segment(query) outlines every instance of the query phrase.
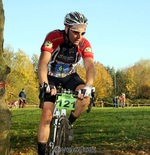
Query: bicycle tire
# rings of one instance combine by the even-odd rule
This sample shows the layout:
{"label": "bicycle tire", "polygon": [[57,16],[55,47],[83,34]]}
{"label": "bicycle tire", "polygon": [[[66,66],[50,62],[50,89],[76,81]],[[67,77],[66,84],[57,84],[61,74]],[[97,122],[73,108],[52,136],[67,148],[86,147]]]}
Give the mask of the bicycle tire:
{"label": "bicycle tire", "polygon": [[57,132],[56,140],[56,144],[57,150],[58,150],[57,155],[66,155],[68,154],[67,150],[64,149],[70,146],[69,135],[69,130],[68,119],[65,117],[61,117],[59,122],[60,124],[59,128]]}
{"label": "bicycle tire", "polygon": [[[46,155],[55,155],[54,152],[53,148],[52,147],[51,145],[50,147],[50,143],[53,142],[54,126],[55,118],[53,117],[51,122],[50,125],[50,132],[48,140],[47,147]],[[55,148],[55,143],[54,146]]]}

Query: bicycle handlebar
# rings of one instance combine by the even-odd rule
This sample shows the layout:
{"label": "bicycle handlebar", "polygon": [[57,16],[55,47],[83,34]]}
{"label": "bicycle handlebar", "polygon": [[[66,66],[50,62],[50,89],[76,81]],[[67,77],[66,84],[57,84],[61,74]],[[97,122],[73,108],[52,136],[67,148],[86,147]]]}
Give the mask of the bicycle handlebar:
{"label": "bicycle handlebar", "polygon": [[61,92],[57,90],[57,94],[55,95],[60,96],[63,94],[71,94],[74,98],[78,98],[78,91],[73,91],[69,89],[68,90],[64,89],[62,89]]}
{"label": "bicycle handlebar", "polygon": [[[69,90],[63,89],[64,88],[60,85],[62,84],[58,85],[57,92],[57,94],[55,95],[59,96],[63,94],[61,93],[72,94],[74,98],[77,98],[78,96],[78,91],[74,91],[67,89]],[[44,84],[41,88],[40,86],[40,96],[39,94],[40,103],[39,108],[43,108],[44,98],[46,91],[46,87],[47,89],[48,84],[44,82]],[[85,89],[81,89],[81,93],[84,94],[85,94],[86,89],[85,91]]]}
{"label": "bicycle handlebar", "polygon": [[[63,87],[59,85],[57,89],[57,94],[55,94],[59,96],[63,94],[61,93],[72,94],[73,96],[73,97],[77,98],[78,94],[78,92],[77,91],[73,91],[68,89],[68,90],[61,88]],[[40,96],[39,94],[40,103],[39,108],[43,108],[44,98],[46,91],[46,87],[47,89],[48,84],[44,82],[44,84],[41,88],[40,86]]]}

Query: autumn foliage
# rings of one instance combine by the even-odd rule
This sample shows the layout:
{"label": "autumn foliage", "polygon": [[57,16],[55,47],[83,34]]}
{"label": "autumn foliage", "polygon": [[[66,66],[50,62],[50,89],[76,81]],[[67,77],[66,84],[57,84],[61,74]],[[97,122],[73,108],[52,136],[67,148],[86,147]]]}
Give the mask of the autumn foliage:
{"label": "autumn foliage", "polygon": [[[12,49],[10,47],[6,49],[5,48],[5,52],[4,56],[5,60],[10,68],[11,68],[11,71],[7,78],[6,83],[6,95],[5,93],[6,102],[8,102],[8,103],[14,100],[18,100],[18,95],[20,91],[24,88],[27,94],[27,103],[32,104],[38,103],[38,88],[39,88],[36,70],[37,66],[34,66],[35,62],[31,61],[27,55],[23,51],[19,49],[18,52],[14,53]],[[33,58],[34,61],[38,61],[38,59],[36,55],[34,55]]]}
{"label": "autumn foliage", "polygon": [[[132,99],[138,98],[149,99],[150,97],[150,60],[141,60],[134,65],[130,67],[115,71],[114,67],[110,68],[109,66],[105,67],[104,65],[99,62],[94,62],[95,68],[95,74],[96,72],[94,83],[93,85],[96,89],[95,95],[96,99],[96,101],[103,100],[107,98],[111,98],[111,100],[114,95],[120,95],[122,92],[126,94],[127,98]],[[39,96],[39,84],[37,74],[38,55],[34,54],[31,59],[27,56],[25,52],[20,49],[19,48],[17,52],[14,52],[12,48],[9,45],[4,51],[4,55],[5,61],[7,64],[11,69],[11,71],[7,78],[6,83],[6,95],[5,93],[6,102],[10,102],[18,99],[18,94],[23,87],[26,91],[27,95],[27,103],[30,104],[35,104],[39,103],[38,94]],[[81,61],[77,67],[77,71],[80,76],[85,80],[85,71],[83,63]]]}

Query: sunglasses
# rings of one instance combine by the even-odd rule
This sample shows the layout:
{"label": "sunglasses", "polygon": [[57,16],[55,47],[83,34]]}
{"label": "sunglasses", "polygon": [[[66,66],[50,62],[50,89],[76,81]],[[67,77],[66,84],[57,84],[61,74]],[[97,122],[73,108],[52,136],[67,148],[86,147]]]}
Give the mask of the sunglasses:
{"label": "sunglasses", "polygon": [[74,30],[70,30],[74,33],[72,34],[79,35],[77,34],[85,35],[86,32],[82,32],[82,33]]}

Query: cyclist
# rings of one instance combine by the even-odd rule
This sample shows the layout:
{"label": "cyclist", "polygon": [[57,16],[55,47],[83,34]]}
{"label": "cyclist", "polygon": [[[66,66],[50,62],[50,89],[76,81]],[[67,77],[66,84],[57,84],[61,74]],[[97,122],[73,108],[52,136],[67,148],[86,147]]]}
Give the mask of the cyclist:
{"label": "cyclist", "polygon": [[[93,58],[93,54],[90,43],[84,36],[86,32],[87,24],[87,19],[82,13],[76,12],[71,12],[66,15],[64,21],[65,26],[64,30],[55,30],[49,33],[46,37],[41,47],[41,54],[39,59],[38,70],[38,74],[40,82],[40,88],[42,89],[44,83],[47,83],[46,93],[44,99],[44,104],[42,110],[41,118],[38,129],[38,155],[44,155],[48,138],[49,132],[49,126],[52,116],[54,108],[54,104],[56,100],[56,95],[57,91],[56,88],[61,82],[63,88],[73,90],[79,91],[79,93],[76,105],[75,110],[71,112],[68,121],[71,126],[74,121],[83,113],[85,108],[89,105],[89,98],[95,74]],[[86,81],[84,82],[79,76],[76,72],[76,68],[77,64],[82,57],[83,61],[86,72]],[[81,89],[85,89],[85,93],[83,95]],[[70,134],[72,133],[70,129]]]}

